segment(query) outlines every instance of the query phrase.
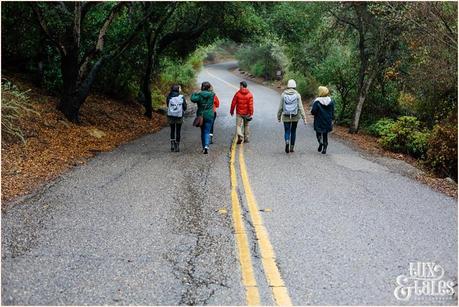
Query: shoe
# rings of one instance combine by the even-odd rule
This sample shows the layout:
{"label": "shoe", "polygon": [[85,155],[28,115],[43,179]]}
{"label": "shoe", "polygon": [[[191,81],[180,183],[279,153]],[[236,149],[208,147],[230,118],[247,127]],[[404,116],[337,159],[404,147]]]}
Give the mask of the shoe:
{"label": "shoe", "polygon": [[288,153],[290,152],[290,149],[289,142],[286,142],[285,148],[285,152]]}
{"label": "shoe", "polygon": [[249,139],[248,138],[244,138],[244,143],[249,143]]}
{"label": "shoe", "polygon": [[175,152],[180,152],[179,145],[181,143],[177,142],[175,144]]}
{"label": "shoe", "polygon": [[321,143],[318,148],[318,152],[321,152],[323,147],[323,146]]}
{"label": "shoe", "polygon": [[208,154],[208,148],[204,148],[203,152],[204,154]]}
{"label": "shoe", "polygon": [[171,141],[171,152],[174,152],[175,150],[175,141]]}
{"label": "shoe", "polygon": [[291,145],[290,148],[290,153],[293,153],[294,151],[294,145]]}
{"label": "shoe", "polygon": [[237,144],[241,144],[242,143],[242,139],[239,135],[238,137]]}
{"label": "shoe", "polygon": [[213,134],[210,134],[210,144],[213,144]]}
{"label": "shoe", "polygon": [[327,145],[324,145],[322,150],[322,154],[326,154]]}

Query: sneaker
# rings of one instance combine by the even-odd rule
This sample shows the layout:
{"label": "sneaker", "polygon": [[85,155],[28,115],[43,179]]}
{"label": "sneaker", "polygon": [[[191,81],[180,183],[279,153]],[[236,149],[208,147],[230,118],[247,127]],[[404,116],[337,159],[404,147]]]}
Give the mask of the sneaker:
{"label": "sneaker", "polygon": [[288,153],[290,152],[290,147],[288,142],[286,142],[285,148],[285,152]]}
{"label": "sneaker", "polygon": [[208,154],[208,148],[204,148],[203,152],[204,154]]}
{"label": "sneaker", "polygon": [[213,134],[210,134],[210,144],[213,144]]}
{"label": "sneaker", "polygon": [[294,145],[291,145],[290,148],[290,153],[293,153],[294,151]]}
{"label": "sneaker", "polygon": [[242,139],[239,135],[238,137],[237,144],[241,144],[242,143]]}

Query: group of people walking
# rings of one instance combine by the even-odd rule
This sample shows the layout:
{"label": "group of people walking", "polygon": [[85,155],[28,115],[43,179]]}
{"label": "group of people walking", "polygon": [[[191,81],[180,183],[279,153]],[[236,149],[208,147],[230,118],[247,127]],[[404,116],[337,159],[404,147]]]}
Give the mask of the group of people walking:
{"label": "group of people walking", "polygon": [[[296,139],[296,129],[300,119],[307,124],[305,111],[302,102],[301,96],[296,89],[296,80],[288,80],[287,87],[282,93],[277,115],[278,122],[283,122],[284,128],[285,153],[293,153]],[[201,84],[201,91],[191,94],[191,101],[197,104],[196,116],[193,125],[201,128],[201,141],[203,154],[208,154],[210,146],[213,142],[214,126],[217,115],[217,109],[220,103],[210,83],[206,81]],[[314,128],[319,145],[318,151],[325,155],[328,147],[328,133],[333,130],[334,107],[335,103],[331,97],[327,87],[322,86],[318,87],[318,95],[313,102],[311,113],[314,117]],[[232,117],[236,112],[236,126],[237,144],[249,143],[249,123],[252,119],[254,113],[253,100],[253,95],[247,87],[246,81],[240,81],[240,88],[233,97],[229,113]],[[167,98],[168,120],[171,130],[171,151],[179,152],[181,128],[183,121],[184,112],[188,107],[179,85],[173,85]]]}

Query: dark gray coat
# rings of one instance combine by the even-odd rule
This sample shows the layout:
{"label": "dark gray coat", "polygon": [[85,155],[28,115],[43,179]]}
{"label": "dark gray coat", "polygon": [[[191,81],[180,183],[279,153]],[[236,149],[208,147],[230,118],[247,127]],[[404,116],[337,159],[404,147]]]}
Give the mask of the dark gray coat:
{"label": "dark gray coat", "polygon": [[312,107],[311,114],[314,115],[314,131],[321,133],[326,133],[331,132],[333,128],[334,110],[335,104],[334,100],[329,97],[319,97],[315,99]]}

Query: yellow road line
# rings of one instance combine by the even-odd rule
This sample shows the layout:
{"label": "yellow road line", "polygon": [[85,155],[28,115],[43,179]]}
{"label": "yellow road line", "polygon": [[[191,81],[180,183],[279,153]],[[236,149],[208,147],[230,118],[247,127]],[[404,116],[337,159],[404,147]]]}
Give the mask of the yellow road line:
{"label": "yellow road line", "polygon": [[235,237],[241,269],[242,277],[242,281],[246,291],[246,297],[247,305],[260,305],[260,299],[259,292],[254,273],[253,268],[249,245],[249,241],[246,233],[243,221],[240,202],[236,191],[237,185],[237,178],[234,163],[236,151],[236,139],[234,139],[231,149],[230,164],[231,190],[232,212],[233,221],[235,232]]}
{"label": "yellow road line", "polygon": [[211,73],[207,70],[206,69],[206,73],[227,85],[235,89],[239,89],[240,88],[226,81]]}
{"label": "yellow road line", "polygon": [[[257,204],[249,182],[247,170],[243,154],[243,146],[241,146],[239,153],[239,162],[241,171],[241,175],[251,219],[255,229],[255,234],[258,241],[263,266],[266,278],[271,289],[276,303],[283,306],[292,305],[290,297],[283,281],[276,263],[275,253],[270,242],[268,233],[266,229],[263,225],[262,219],[259,213]],[[236,239],[238,243],[239,253],[241,261],[241,267],[243,267],[243,261],[241,255],[249,255],[248,260],[250,264],[250,269],[252,269],[249,249],[245,254],[245,248],[241,249],[240,244],[245,243],[246,238],[239,201],[237,197],[236,187],[237,181],[236,173],[234,167],[234,163],[236,143],[236,137],[232,143],[230,163],[232,188],[231,192],[233,207],[233,219],[236,232]],[[235,89],[239,89],[238,87],[222,79],[206,70],[207,74],[220,81],[226,85]],[[244,238],[237,239],[239,231],[244,234]],[[246,269],[242,268],[243,274],[243,281],[245,280],[244,273]],[[256,288],[257,297],[259,302],[258,288]],[[253,275],[253,270],[252,273],[247,275]],[[247,294],[250,292],[247,289]]]}
{"label": "yellow road line", "polygon": [[255,234],[257,239],[262,261],[264,272],[273,295],[274,299],[278,305],[285,306],[290,306],[292,303],[276,263],[276,259],[274,251],[269,239],[268,233],[266,229],[263,225],[262,219],[259,213],[258,206],[250,185],[247,169],[244,158],[243,149],[243,144],[239,151],[239,162],[241,173],[242,182],[244,187],[247,202],[250,216],[255,229]]}

